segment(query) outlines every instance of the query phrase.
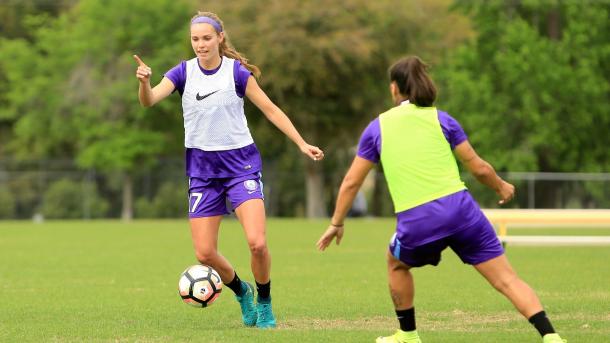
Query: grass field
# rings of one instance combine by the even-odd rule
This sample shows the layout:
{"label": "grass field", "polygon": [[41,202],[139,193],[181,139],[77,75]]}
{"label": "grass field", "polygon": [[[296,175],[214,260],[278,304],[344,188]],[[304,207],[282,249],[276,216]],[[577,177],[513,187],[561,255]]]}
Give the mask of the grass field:
{"label": "grass field", "polygon": [[[238,306],[228,288],[211,308],[197,309],[183,304],[177,293],[178,276],[185,267],[195,263],[186,220],[121,222],[115,221],[65,222],[0,222],[0,342],[369,342],[377,336],[392,333],[397,326],[386,284],[384,253],[393,229],[391,219],[352,220],[347,222],[346,233],[342,245],[321,253],[315,249],[315,242],[325,227],[326,221],[269,219],[268,238],[273,259],[272,290],[278,328],[273,330],[246,329],[241,325]],[[572,343],[610,343],[610,247],[508,247],[506,254],[518,272],[538,293],[557,330]],[[415,270],[417,324],[423,342],[540,342],[537,332],[471,268],[462,264],[448,249],[440,266]],[[236,221],[228,218],[221,229],[220,249],[235,265],[242,278],[250,281],[248,249],[242,232]],[[610,234],[610,229],[590,229],[593,234]],[[532,234],[549,233],[550,229],[526,231]],[[579,230],[560,231],[574,235]]]}

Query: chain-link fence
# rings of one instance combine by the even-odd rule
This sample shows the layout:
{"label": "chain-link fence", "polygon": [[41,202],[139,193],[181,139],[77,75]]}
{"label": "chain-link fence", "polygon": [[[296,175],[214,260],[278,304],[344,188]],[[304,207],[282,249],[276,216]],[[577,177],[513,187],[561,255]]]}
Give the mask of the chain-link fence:
{"label": "chain-link fence", "polygon": [[[184,173],[184,161],[177,159],[159,160],[157,167],[132,173],[106,172],[79,169],[70,161],[55,160],[30,162],[0,161],[0,219],[45,219],[63,218],[84,219],[121,217],[127,207],[135,218],[177,218],[186,216],[188,203],[187,198],[188,181]],[[516,186],[516,197],[506,208],[610,208],[610,173],[508,173],[501,175]],[[304,216],[306,203],[305,175],[286,170],[282,164],[275,161],[266,161],[263,179],[265,186],[267,212],[269,216]],[[370,174],[362,189],[352,215],[392,216],[392,204],[381,172],[375,171]],[[477,182],[468,174],[461,175],[468,187],[483,208],[498,208],[496,194]],[[344,169],[333,173],[325,173],[323,196],[328,214],[332,211],[337,191],[343,175]]]}

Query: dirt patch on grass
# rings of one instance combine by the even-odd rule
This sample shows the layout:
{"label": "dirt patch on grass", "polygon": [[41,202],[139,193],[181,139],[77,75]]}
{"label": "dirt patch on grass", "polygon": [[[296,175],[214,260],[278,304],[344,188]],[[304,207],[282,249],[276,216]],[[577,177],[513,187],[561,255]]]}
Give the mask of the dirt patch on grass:
{"label": "dirt patch on grass", "polygon": [[[523,317],[515,311],[507,311],[490,314],[475,312],[468,312],[456,309],[443,312],[422,313],[417,315],[417,325],[419,329],[429,331],[445,331],[474,332],[497,331],[499,327],[503,327],[505,331],[512,331],[510,323],[523,321],[527,323]],[[380,331],[394,331],[398,326],[396,318],[392,316],[375,316],[377,317],[351,319],[339,318],[306,318],[282,320],[278,322],[278,328],[285,330],[349,330]],[[580,313],[564,313],[551,315],[553,320],[573,320],[585,322],[594,321],[610,322],[610,313],[596,315]]]}
{"label": "dirt patch on grass", "polygon": [[[464,312],[459,310],[447,311],[449,312],[430,313],[418,315],[417,320],[418,326],[427,330],[457,330],[485,326],[490,324],[503,323],[518,320],[522,320],[518,314],[506,312],[490,315],[483,315],[471,312]],[[301,330],[305,329],[312,330],[337,329],[342,330],[368,330],[372,331],[387,330],[394,330],[397,326],[397,321],[395,317],[391,316],[377,316],[377,317],[350,319],[333,319],[311,318],[291,319],[279,322],[279,328],[284,329],[292,329]]]}
{"label": "dirt patch on grass", "polygon": [[283,329],[308,330],[325,330],[330,329],[337,330],[374,330],[391,329],[396,326],[396,318],[386,317],[370,317],[372,318],[350,319],[335,319],[305,318],[284,320],[278,323],[278,328]]}

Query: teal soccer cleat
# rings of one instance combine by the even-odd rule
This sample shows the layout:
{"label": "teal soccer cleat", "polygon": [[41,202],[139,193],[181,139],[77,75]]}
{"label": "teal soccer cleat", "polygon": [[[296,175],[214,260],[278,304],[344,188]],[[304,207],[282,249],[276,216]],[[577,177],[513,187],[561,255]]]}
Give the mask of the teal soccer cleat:
{"label": "teal soccer cleat", "polygon": [[247,291],[241,296],[236,296],[236,298],[239,303],[241,308],[242,316],[243,323],[247,326],[255,326],[257,323],[257,309],[254,304],[254,289],[252,285],[246,282],[242,281],[242,288],[245,287]]}
{"label": "teal soccer cleat", "polygon": [[259,328],[276,328],[276,323],[275,318],[272,311],[271,299],[261,301],[261,299],[259,298],[256,306],[257,316],[256,326]]}

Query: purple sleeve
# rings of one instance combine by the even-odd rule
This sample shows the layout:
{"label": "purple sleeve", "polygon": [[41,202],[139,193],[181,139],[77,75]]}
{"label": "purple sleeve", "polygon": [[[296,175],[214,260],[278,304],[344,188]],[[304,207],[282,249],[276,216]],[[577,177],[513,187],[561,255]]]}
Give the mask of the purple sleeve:
{"label": "purple sleeve", "polygon": [[182,62],[171,69],[165,73],[165,77],[172,81],[175,87],[175,90],[178,90],[180,95],[183,95],[186,79],[186,61],[182,61]]}
{"label": "purple sleeve", "polygon": [[249,76],[253,74],[249,70],[244,67],[239,60],[234,60],[234,78],[236,90],[236,94],[240,97],[244,97]]}
{"label": "purple sleeve", "polygon": [[450,145],[452,150],[458,145],[463,142],[467,140],[468,138],[458,121],[445,112],[438,111],[438,118],[444,135]]}
{"label": "purple sleeve", "polygon": [[379,118],[377,118],[371,122],[363,132],[360,139],[358,147],[357,156],[368,160],[374,163],[378,163],[380,159],[381,145],[381,136],[380,129]]}

